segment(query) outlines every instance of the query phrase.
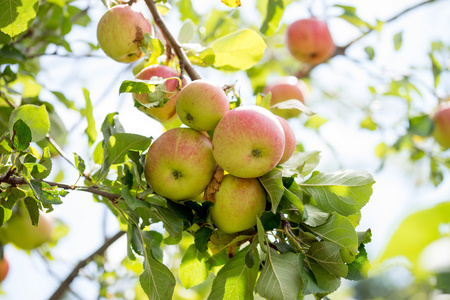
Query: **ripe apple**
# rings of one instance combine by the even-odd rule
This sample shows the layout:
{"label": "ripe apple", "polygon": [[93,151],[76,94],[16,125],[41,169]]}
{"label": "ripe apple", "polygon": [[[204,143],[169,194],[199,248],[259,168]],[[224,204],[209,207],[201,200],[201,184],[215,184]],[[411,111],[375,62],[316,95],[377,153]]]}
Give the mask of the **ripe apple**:
{"label": "ripe apple", "polygon": [[[302,80],[298,80],[295,76],[287,76],[281,78],[277,81],[265,87],[264,91],[265,95],[271,92],[270,106],[274,105],[280,102],[295,99],[303,103],[305,102],[305,91],[307,90],[306,85]],[[280,116],[286,119],[297,117],[301,112],[295,109],[277,109],[271,108],[270,110],[276,115]]]}
{"label": "ripe apple", "polygon": [[296,21],[289,26],[287,30],[287,46],[292,55],[298,60],[305,63],[309,63],[314,65],[322,63],[334,53],[335,49],[335,45],[332,39],[327,23],[314,17],[306,19],[301,19]]}
{"label": "ripe apple", "polygon": [[441,103],[431,117],[433,121],[434,125],[433,136],[436,141],[444,148],[450,148],[450,100],[445,102]]}
{"label": "ripe apple", "polygon": [[133,10],[130,5],[124,4],[126,5],[117,5],[108,10],[99,21],[97,29],[97,37],[100,47],[109,57],[118,62],[129,63],[137,60],[144,55],[139,46],[144,38],[145,33],[149,33],[151,36],[153,31],[150,23],[140,12]]}
{"label": "ripe apple", "polygon": [[180,91],[176,103],[176,111],[181,121],[186,125],[198,131],[206,131],[213,130],[221,119],[229,110],[229,104],[227,96],[221,87],[215,84],[205,80],[197,80],[188,84]]}
{"label": "ripe apple", "polygon": [[[161,123],[168,123],[177,119],[176,108],[176,101],[179,93],[178,89],[179,81],[175,79],[170,79],[165,82],[167,93],[165,97],[170,99],[161,107],[152,107],[148,108],[143,106],[139,107],[140,110]],[[136,75],[136,79],[149,80],[155,76],[165,78],[178,77],[180,76],[179,72],[172,68],[164,65],[152,65],[145,68]],[[133,94],[133,98],[137,101],[143,104],[148,104],[147,94]],[[185,81],[183,79],[183,86],[185,85]]]}
{"label": "ripe apple", "polygon": [[39,213],[39,221],[37,226],[33,226],[28,213],[24,207],[20,207],[18,211],[12,215],[10,219],[2,226],[2,241],[10,242],[19,248],[26,250],[31,250],[36,248],[47,242],[51,241],[51,238],[53,226],[52,220],[43,213]]}
{"label": "ripe apple", "polygon": [[260,217],[266,206],[266,197],[265,190],[257,178],[242,179],[228,174],[224,176],[218,190],[214,195],[215,202],[211,209],[211,217],[213,222],[218,229],[229,234],[245,230],[255,226],[257,221],[256,217]]}
{"label": "ripe apple", "polygon": [[212,152],[212,144],[208,137],[197,131],[189,128],[175,128],[165,132],[158,138],[154,142],[150,147],[147,154],[145,164],[145,173],[147,181],[152,187],[155,192],[165,197],[175,201],[193,199],[202,193],[211,180],[216,167]]}
{"label": "ripe apple", "polygon": [[288,121],[283,118],[279,116],[276,116],[283,128],[285,136],[285,146],[283,155],[280,161],[279,160],[279,164],[281,164],[285,162],[292,156],[295,151],[296,147],[296,139],[295,134]]}
{"label": "ripe apple", "polygon": [[213,154],[217,164],[229,173],[237,177],[244,178],[253,178],[261,176],[273,169],[278,163],[283,155],[285,144],[285,138],[282,126],[275,116],[268,110],[258,106],[242,106],[228,111],[218,124],[214,132],[212,141],[213,147]]}
{"label": "ripe apple", "polygon": [[4,255],[2,259],[0,259],[0,282],[4,282],[3,281],[6,277],[8,275],[9,269],[9,262],[8,260]]}

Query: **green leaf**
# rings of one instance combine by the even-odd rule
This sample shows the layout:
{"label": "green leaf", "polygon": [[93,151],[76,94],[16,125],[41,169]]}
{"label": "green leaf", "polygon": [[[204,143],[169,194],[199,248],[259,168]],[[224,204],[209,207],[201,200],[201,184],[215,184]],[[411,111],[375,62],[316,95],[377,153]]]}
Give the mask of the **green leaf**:
{"label": "green leaf", "polygon": [[403,32],[399,32],[393,36],[394,46],[395,50],[397,51],[401,48],[403,39]]}
{"label": "green leaf", "polygon": [[49,116],[46,109],[45,105],[38,106],[29,104],[23,105],[15,109],[11,114],[9,121],[9,129],[12,137],[13,135],[13,127],[16,122],[20,119],[28,126],[31,131],[32,141],[37,142],[45,138],[48,133],[50,129],[50,123]]}
{"label": "green leaf", "polygon": [[442,235],[439,230],[439,225],[450,223],[450,202],[444,202],[430,208],[416,212],[406,217],[392,236],[384,251],[378,260],[378,262],[397,256],[404,256],[412,263],[416,271],[420,271],[419,260],[420,254],[425,247],[434,241],[442,237]]}
{"label": "green leaf", "polygon": [[50,175],[52,168],[52,164],[51,155],[49,147],[45,147],[43,151],[43,153],[39,161],[40,166],[42,166],[46,169],[42,171],[39,171],[34,168],[31,172],[32,177],[35,179],[44,179]]}
{"label": "green leaf", "polygon": [[252,269],[248,267],[245,262],[245,258],[248,251],[248,247],[241,250],[221,268],[213,282],[212,288],[208,300],[237,299],[253,299],[253,292],[259,268],[259,260],[257,255],[253,254],[254,265]]}
{"label": "green leaf", "polygon": [[107,145],[108,155],[107,160],[111,165],[115,164],[119,164],[125,162],[126,153],[130,150],[142,151],[146,150],[149,146],[152,138],[145,137],[140,135],[128,133],[116,133],[110,137]]}
{"label": "green leaf", "polygon": [[12,214],[12,210],[8,208],[1,206],[0,207],[0,226],[3,226],[10,218]]}
{"label": "green leaf", "polygon": [[20,1],[6,0],[0,2],[0,31],[7,34],[11,37],[14,37],[23,32],[27,30],[30,25],[35,18],[39,7],[39,0],[22,0]]}
{"label": "green leaf", "polygon": [[264,187],[269,197],[269,199],[272,204],[271,211],[275,214],[284,192],[284,188],[282,180],[282,173],[280,169],[274,168],[268,173],[258,178]]}
{"label": "green leaf", "polygon": [[364,171],[344,170],[331,173],[320,173],[298,185],[312,195],[316,202],[318,207],[327,212],[336,212],[345,216],[353,214],[357,212],[368,202],[372,192],[372,186],[375,182],[372,176],[368,173]]}
{"label": "green leaf", "polygon": [[14,123],[13,127],[12,148],[19,152],[27,149],[32,139],[31,131],[27,124],[20,119]]}
{"label": "green leaf", "polygon": [[317,115],[313,115],[306,121],[304,126],[310,128],[317,130],[324,124],[327,122],[328,122],[328,120],[324,118]]}
{"label": "green leaf", "polygon": [[374,131],[375,130],[377,129],[377,123],[374,122],[370,115],[367,115],[365,119],[361,121],[360,125],[362,129],[363,128]]}
{"label": "green leaf", "polygon": [[269,248],[263,269],[257,283],[256,288],[257,291],[260,296],[273,300],[285,300],[296,299],[301,287],[301,278],[298,266],[298,259],[296,254],[290,252],[283,254],[278,254],[274,249]]}
{"label": "green leaf", "polygon": [[335,7],[339,7],[343,9],[344,9],[344,13],[341,15],[339,17],[345,20],[351,24],[361,29],[368,28],[372,28],[372,26],[366,22],[361,19],[356,13],[356,8],[351,6],[338,5],[334,5]]}
{"label": "green leaf", "polygon": [[360,280],[367,279],[368,277],[368,272],[371,268],[371,265],[367,257],[367,252],[366,252],[364,244],[359,245],[359,253],[351,264],[348,265],[348,273],[346,277],[345,278],[349,280]]}
{"label": "green leaf", "polygon": [[159,77],[153,77],[149,80],[141,80],[137,79],[133,80],[127,80],[123,81],[119,89],[119,94],[125,93],[146,94],[150,94],[156,92],[156,88],[157,86],[165,83],[166,79]]}
{"label": "green leaf", "polygon": [[37,203],[35,199],[31,197],[27,197],[24,199],[24,203],[27,210],[29,214],[31,222],[33,226],[37,226],[38,225],[39,217],[39,208]]}
{"label": "green leaf", "polygon": [[176,240],[180,240],[182,236],[183,226],[183,220],[173,214],[173,212],[166,208],[157,206],[157,215],[159,219],[163,222],[163,226],[172,237]]}
{"label": "green leaf", "polygon": [[252,29],[242,29],[226,35],[217,39],[210,45],[215,54],[215,60],[214,67],[224,70],[245,70],[250,68],[260,61],[264,53],[266,45],[261,36]]}
{"label": "green leaf", "polygon": [[[30,180],[30,186],[34,192],[36,196],[39,201],[45,204],[62,204],[62,201],[60,199],[60,193],[61,192],[57,191],[56,187],[52,187],[48,184],[42,181]],[[61,196],[65,196],[64,192]]]}
{"label": "green leaf", "polygon": [[434,124],[429,115],[423,115],[419,116],[413,117],[409,119],[409,125],[408,132],[424,137],[430,136],[432,133],[434,128]]}
{"label": "green leaf", "polygon": [[324,269],[318,264],[310,261],[308,265],[304,260],[304,255],[300,254],[298,258],[299,267],[301,278],[303,283],[302,290],[302,295],[317,294],[321,294],[319,298],[323,298],[323,294],[328,294],[338,289],[340,285],[340,278],[331,274]]}
{"label": "green leaf", "polygon": [[286,109],[290,110],[294,109],[305,113],[308,117],[315,115],[315,112],[313,111],[300,101],[296,99],[291,99],[285,101],[279,102],[271,106],[270,109],[275,111],[280,110],[286,110]]}
{"label": "green leaf", "polygon": [[178,6],[180,14],[181,14],[181,20],[184,21],[188,19],[192,20],[195,24],[197,24],[199,20],[199,16],[195,10],[193,8],[191,0],[179,0],[176,5]]}
{"label": "green leaf", "polygon": [[182,259],[179,269],[179,275],[181,282],[186,289],[188,289],[205,281],[210,273],[210,269],[208,264],[208,260],[211,256],[206,252],[200,252],[193,243],[188,248],[185,253]]}
{"label": "green leaf", "polygon": [[193,40],[196,29],[196,27],[194,23],[191,19],[185,19],[181,28],[178,35],[178,41],[181,43],[187,43]]}
{"label": "green leaf", "polygon": [[348,268],[346,264],[342,260],[340,253],[340,247],[336,244],[331,242],[323,241],[321,242],[316,242],[310,245],[310,247],[306,255],[308,258],[312,258],[316,262],[323,268],[332,274],[339,277],[343,277],[347,276],[348,272]]}
{"label": "green leaf", "polygon": [[280,20],[283,15],[285,9],[285,5],[284,0],[268,0],[267,5],[266,14],[263,22],[260,29],[261,33],[267,36],[271,36],[274,35],[279,25]]}
{"label": "green leaf", "polygon": [[240,6],[241,4],[240,0],[221,0],[222,2],[223,3],[228,6],[232,8],[235,8]]}
{"label": "green leaf", "polygon": [[314,205],[306,204],[304,206],[307,212],[307,219],[303,222],[307,225],[313,227],[321,226],[321,225],[325,224],[331,214],[324,212]]}
{"label": "green leaf", "polygon": [[208,244],[208,243],[213,232],[213,231],[214,230],[209,227],[202,227],[195,232],[195,245],[197,249],[201,252],[205,252],[207,250]]}
{"label": "green leaf", "polygon": [[[295,152],[291,158],[282,165],[285,170],[289,170],[299,174],[304,177],[311,173],[318,165],[320,161],[320,151],[311,151],[307,152]],[[289,176],[289,174],[284,174],[285,176]]]}
{"label": "green leaf", "polygon": [[128,187],[124,187],[121,191],[121,194],[124,199],[126,203],[130,208],[132,210],[134,210],[139,207],[144,208],[149,208],[151,207],[150,204],[145,201],[140,200],[131,195],[130,191],[129,191]]}
{"label": "green leaf", "polygon": [[97,137],[97,132],[95,126],[95,120],[93,114],[93,109],[90,98],[89,91],[85,88],[83,88],[83,92],[86,103],[86,111],[85,109],[87,121],[88,124],[86,129],[85,132],[88,136],[89,148],[94,143]]}
{"label": "green leaf", "polygon": [[341,254],[345,262],[350,263],[358,253],[358,237],[356,232],[353,226],[349,220],[345,217],[335,213],[332,213],[330,217],[325,224],[317,227],[309,227],[309,230],[314,234],[319,237],[323,240],[328,241],[334,243],[342,248],[343,252]]}
{"label": "green leaf", "polygon": [[366,46],[364,49],[364,50],[368,56],[369,60],[373,60],[373,59],[375,55],[375,51],[374,51],[373,47],[369,46]]}
{"label": "green leaf", "polygon": [[74,151],[74,156],[75,164],[79,172],[80,176],[82,176],[84,174],[86,167],[85,163],[82,157],[77,154]]}

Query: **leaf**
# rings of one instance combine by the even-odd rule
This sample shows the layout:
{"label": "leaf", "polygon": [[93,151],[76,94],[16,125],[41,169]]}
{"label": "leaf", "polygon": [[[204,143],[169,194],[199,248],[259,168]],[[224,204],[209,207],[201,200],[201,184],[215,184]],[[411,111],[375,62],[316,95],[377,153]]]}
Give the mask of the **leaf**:
{"label": "leaf", "polygon": [[[320,161],[320,151],[311,151],[307,152],[295,152],[289,160],[282,164],[282,168],[289,170],[295,170],[296,174],[297,172],[303,177],[311,173],[317,166]],[[285,174],[285,176],[287,175],[289,174]]]}
{"label": "leaf", "polygon": [[223,3],[228,6],[234,8],[241,6],[241,4],[240,0],[221,0],[222,2]]}
{"label": "leaf", "polygon": [[14,37],[23,32],[27,30],[30,25],[35,18],[39,7],[39,0],[22,0],[20,1],[6,0],[0,2],[0,31],[7,34],[11,37]]}
{"label": "leaf", "polygon": [[432,134],[434,126],[434,124],[432,120],[429,115],[423,115],[419,116],[413,117],[409,119],[409,125],[408,132],[419,136],[426,137]]}
{"label": "leaf", "polygon": [[74,156],[75,164],[79,172],[80,176],[83,176],[84,172],[85,172],[86,166],[84,161],[83,158],[74,152]]}
{"label": "leaf", "polygon": [[3,226],[10,218],[12,214],[12,210],[8,208],[1,206],[0,207],[0,226]]}
{"label": "leaf", "polygon": [[183,222],[180,218],[175,216],[169,209],[162,207],[157,206],[157,215],[159,219],[163,222],[163,226],[172,237],[176,240],[180,240],[182,236],[183,226]]}
{"label": "leaf", "polygon": [[333,275],[329,273],[316,263],[310,261],[309,266],[304,260],[304,255],[300,254],[298,257],[299,268],[301,277],[303,283],[302,290],[302,295],[317,294],[328,294],[338,289],[341,281],[340,278]]}
{"label": "leaf", "polygon": [[397,51],[401,48],[403,39],[403,32],[399,32],[393,36],[394,46],[395,50]]}
{"label": "leaf", "polygon": [[29,214],[31,222],[33,226],[37,226],[38,225],[39,217],[39,208],[37,203],[35,199],[31,197],[27,197],[24,199],[24,203],[27,210]]}
{"label": "leaf", "polygon": [[278,254],[274,249],[270,248],[267,254],[265,263],[256,286],[257,293],[261,296],[273,300],[285,300],[296,299],[301,287],[301,278],[298,266],[298,259],[296,254],[290,252],[283,254]]}
{"label": "leaf", "polygon": [[130,209],[134,211],[135,209],[139,207],[142,208],[149,208],[151,207],[150,204],[145,201],[140,200],[131,195],[130,191],[129,191],[128,187],[124,187],[121,191],[121,194],[124,199],[126,203],[130,208]]}
{"label": "leaf", "polygon": [[348,251],[350,255],[356,255],[358,252],[358,237],[356,232],[353,226],[349,220],[345,217],[335,213],[332,213],[330,217],[325,224],[317,227],[309,227],[309,230],[313,233],[318,236],[323,240],[328,241],[334,243],[344,249]]}
{"label": "leaf", "polygon": [[213,231],[214,230],[209,227],[202,227],[195,232],[195,245],[197,249],[201,252],[205,252],[206,251],[208,247],[208,243],[213,232]]}
{"label": "leaf", "polygon": [[[39,201],[45,204],[62,204],[62,201],[60,199],[60,192],[56,190],[56,187],[53,188],[48,184],[42,181],[30,180],[30,186],[34,192],[36,196]],[[62,195],[65,196],[65,194]]]}
{"label": "leaf", "polygon": [[304,126],[310,128],[317,130],[324,124],[327,122],[328,122],[328,120],[317,115],[314,115],[307,119]]}
{"label": "leaf", "polygon": [[48,176],[50,175],[52,168],[52,164],[51,155],[49,147],[45,147],[43,151],[43,153],[39,161],[39,165],[44,167],[46,169],[43,171],[39,171],[35,168],[31,171],[31,175],[32,175],[34,179],[44,179]]}
{"label": "leaf", "polygon": [[250,68],[260,61],[264,53],[264,51],[267,46],[261,36],[252,29],[242,29],[226,35],[215,40],[210,46],[214,50],[215,56],[215,60],[214,67],[224,70],[245,70]]}
{"label": "leaf", "polygon": [[248,251],[248,247],[246,247],[240,251],[221,268],[213,282],[212,288],[208,300],[237,299],[253,299],[253,292],[259,268],[259,260],[257,255],[253,254],[254,265],[252,269],[248,267],[245,262],[245,258]]}
{"label": "leaf", "polygon": [[210,269],[208,264],[208,260],[211,256],[206,252],[200,252],[193,243],[188,248],[185,253],[182,259],[179,269],[179,275],[181,282],[186,289],[188,289],[205,281],[210,273]]}
{"label": "leaf", "polygon": [[123,81],[119,89],[119,94],[125,93],[146,94],[150,94],[156,92],[156,86],[165,83],[166,79],[159,77],[153,77],[149,80],[141,80],[137,79],[133,80],[127,80]]}
{"label": "leaf", "polygon": [[196,27],[194,23],[191,19],[185,19],[181,28],[178,35],[178,41],[181,43],[187,43],[193,40],[196,29]]}
{"label": "leaf", "polygon": [[127,151],[131,150],[142,151],[146,150],[149,146],[152,138],[145,137],[140,135],[128,133],[116,133],[110,137],[107,145],[108,155],[107,160],[111,165],[115,164],[119,164],[125,162],[125,158]]}
{"label": "leaf", "polygon": [[339,7],[343,9],[344,9],[344,13],[341,15],[339,17],[345,20],[351,24],[361,29],[368,28],[372,28],[372,26],[366,22],[361,19],[356,13],[356,8],[351,6],[338,5],[334,5],[335,7]]}
{"label": "leaf", "polygon": [[368,46],[367,45],[364,49],[364,50],[368,56],[369,60],[373,60],[373,59],[375,56],[375,52],[373,48],[374,47]]}
{"label": "leaf", "polygon": [[450,202],[444,202],[430,208],[413,213],[404,219],[396,231],[395,231],[381,256],[377,260],[378,262],[401,255],[407,258],[413,265],[416,271],[420,271],[419,260],[420,254],[427,245],[442,237],[438,227],[442,224],[446,224],[450,222]]}
{"label": "leaf", "polygon": [[271,36],[274,35],[279,25],[281,18],[283,15],[285,8],[284,0],[268,0],[267,5],[266,14],[263,22],[260,29],[260,32],[267,36]]}
{"label": "leaf", "polygon": [[372,186],[375,182],[371,175],[365,171],[341,170],[341,171],[330,173],[320,173],[298,185],[312,195],[316,202],[318,207],[327,212],[336,212],[342,215],[350,215],[357,212],[368,202],[372,192]]}
{"label": "leaf", "polygon": [[346,277],[345,278],[349,280],[360,280],[367,279],[368,277],[368,272],[371,268],[371,265],[367,257],[367,252],[366,252],[364,244],[359,245],[359,253],[351,264],[348,265],[348,273]]}
{"label": "leaf", "polygon": [[282,180],[282,174],[281,170],[275,168],[263,176],[259,177],[259,179],[266,191],[272,204],[271,212],[275,213],[283,195],[285,189],[284,188]]}
{"label": "leaf", "polygon": [[308,258],[312,258],[316,262],[323,268],[332,274],[339,277],[343,277],[347,276],[348,272],[348,268],[346,264],[342,260],[340,253],[340,247],[332,242],[323,241],[321,242],[316,242],[311,244],[306,255]]}
{"label": "leaf", "polygon": [[328,219],[330,215],[329,213],[324,212],[314,205],[306,204],[304,206],[307,212],[307,218],[304,222],[307,226],[315,227],[323,225]]}
{"label": "leaf", "polygon": [[13,135],[13,127],[16,121],[20,119],[28,126],[31,131],[32,141],[37,142],[45,138],[48,133],[50,129],[50,123],[49,116],[46,109],[45,105],[38,106],[29,104],[26,104],[14,109],[10,116],[9,123],[9,129],[12,137]]}
{"label": "leaf", "polygon": [[141,286],[147,296],[151,300],[157,300],[172,299],[174,289],[176,282],[175,278],[171,271],[162,263],[154,259],[151,252],[151,246],[147,240],[145,240],[146,252],[146,259],[144,262],[144,272],[140,275],[139,280]]}
{"label": "leaf", "polygon": [[86,107],[85,112],[88,124],[86,129],[85,132],[88,136],[89,148],[94,143],[97,137],[97,132],[95,126],[95,120],[93,114],[93,109],[90,98],[89,93],[89,91],[85,88],[83,88],[83,93],[86,103]]}
{"label": "leaf", "polygon": [[12,148],[19,152],[27,149],[32,139],[31,131],[27,124],[20,119],[14,123],[13,127]]}
{"label": "leaf", "polygon": [[316,114],[316,113],[309,108],[300,101],[296,99],[291,99],[285,101],[279,102],[275,104],[270,107],[271,110],[278,110],[291,109],[295,109],[301,112],[303,112],[308,116],[312,116]]}

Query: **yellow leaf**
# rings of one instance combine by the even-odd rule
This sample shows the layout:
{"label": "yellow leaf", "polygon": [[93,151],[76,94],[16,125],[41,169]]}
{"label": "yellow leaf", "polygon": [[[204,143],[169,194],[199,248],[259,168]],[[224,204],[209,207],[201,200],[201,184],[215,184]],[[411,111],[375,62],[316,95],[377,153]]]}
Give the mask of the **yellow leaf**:
{"label": "yellow leaf", "polygon": [[234,8],[241,6],[241,4],[240,0],[222,0],[222,4],[223,3],[228,6]]}

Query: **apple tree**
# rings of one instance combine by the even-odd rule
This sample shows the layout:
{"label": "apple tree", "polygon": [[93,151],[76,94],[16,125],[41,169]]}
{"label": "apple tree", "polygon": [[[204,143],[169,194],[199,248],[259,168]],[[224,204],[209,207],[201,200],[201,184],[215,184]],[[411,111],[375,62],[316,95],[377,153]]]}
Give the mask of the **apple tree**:
{"label": "apple tree", "polygon": [[[1,279],[8,273],[8,249],[14,246],[22,251],[38,251],[48,262],[70,228],[51,215],[75,196],[87,197],[106,208],[120,230],[74,267],[49,298],[60,299],[70,294],[80,297],[69,287],[85,267],[94,263],[98,270],[96,278],[99,298],[140,299],[187,299],[182,292],[191,292],[189,299],[302,299],[306,297],[325,298],[350,281],[361,296],[371,289],[364,286],[377,283],[379,276],[368,276],[371,265],[367,249],[372,237],[371,229],[360,225],[364,219],[362,212],[376,187],[373,172],[384,169],[392,157],[406,154],[408,166],[427,166],[421,178],[439,188],[446,179],[449,168],[450,119],[448,82],[450,46],[435,39],[428,50],[426,68],[397,72],[386,71],[378,58],[384,50],[368,36],[384,33],[398,19],[433,6],[436,11],[448,9],[446,1],[430,0],[407,6],[385,19],[368,20],[354,7],[340,3],[282,0],[246,1],[211,1],[207,4],[195,0],[104,2],[27,0],[19,3],[6,0],[0,7],[0,57],[0,207]],[[423,271],[417,262],[423,249],[446,234],[441,228],[450,222],[448,201],[408,216],[395,233],[376,263],[400,255],[406,257],[430,292],[448,293],[449,270],[431,273]],[[125,65],[108,87],[137,116],[123,119],[123,112],[110,106],[99,112],[95,104],[96,90],[86,88],[84,80],[68,80],[79,89],[76,96],[42,78],[49,71],[43,63],[46,58],[101,61],[108,71]],[[378,144],[371,148],[377,168],[368,168],[339,158],[338,149],[323,131],[340,121],[377,137]],[[124,236],[126,255],[120,259],[127,275],[107,268],[107,249]],[[394,51],[401,51],[404,42],[402,30],[391,37]],[[124,130],[145,116],[144,130],[137,132]],[[352,33],[337,43],[335,25]],[[391,121],[381,118],[381,108],[398,112]],[[83,137],[74,141],[74,132],[66,126],[83,127]],[[363,101],[354,104],[350,90],[355,86]],[[320,152],[330,150],[331,163],[322,162]],[[347,78],[347,70],[366,80]],[[334,137],[345,145],[344,136],[337,133]],[[415,239],[410,238],[412,228],[418,228]],[[301,11],[302,17],[292,17],[293,10]],[[309,143],[304,136],[318,142]],[[64,148],[73,149],[71,156]],[[326,107],[337,113],[328,113]]]}

